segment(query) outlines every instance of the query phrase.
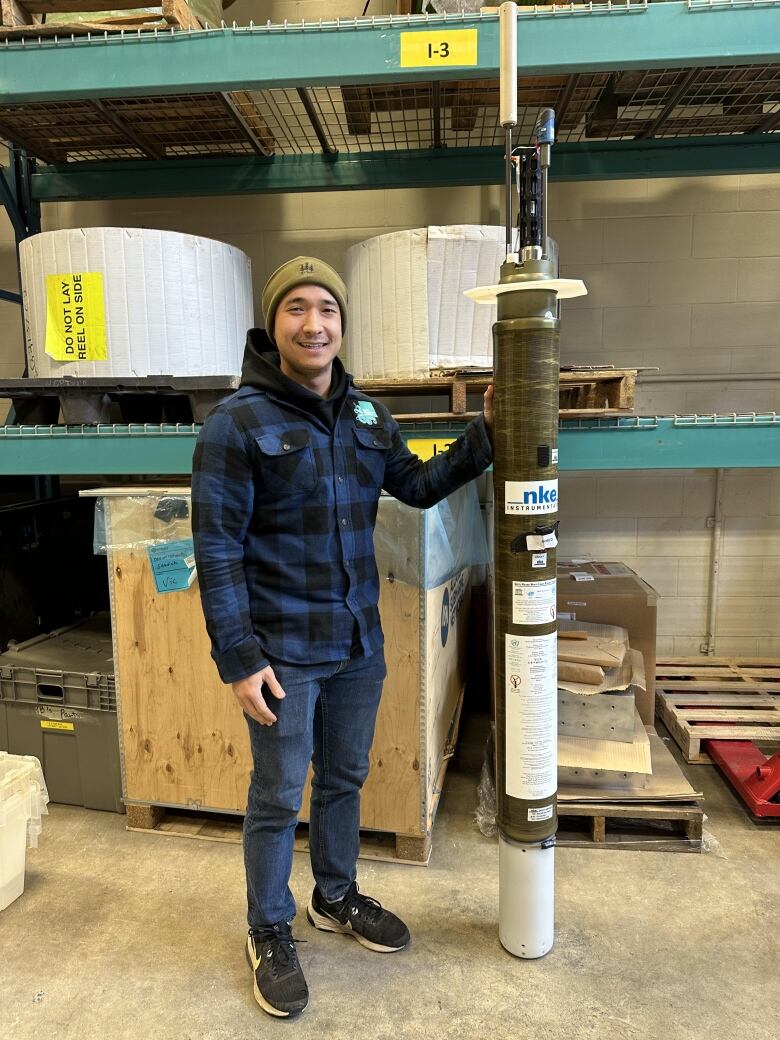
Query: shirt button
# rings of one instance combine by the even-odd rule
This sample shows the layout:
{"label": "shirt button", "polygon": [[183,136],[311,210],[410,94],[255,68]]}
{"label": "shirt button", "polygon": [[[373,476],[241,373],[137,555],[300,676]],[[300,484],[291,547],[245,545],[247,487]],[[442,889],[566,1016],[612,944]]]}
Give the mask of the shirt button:
{"label": "shirt button", "polygon": [[341,522],[342,526],[346,526],[347,524],[347,520],[346,518],[342,518]]}
{"label": "shirt button", "polygon": [[344,481],[344,477],[340,475],[338,477],[338,481],[339,483],[343,483]]}
{"label": "shirt button", "polygon": [[288,443],[284,443],[283,446],[283,450],[287,451],[290,450],[290,444]]}

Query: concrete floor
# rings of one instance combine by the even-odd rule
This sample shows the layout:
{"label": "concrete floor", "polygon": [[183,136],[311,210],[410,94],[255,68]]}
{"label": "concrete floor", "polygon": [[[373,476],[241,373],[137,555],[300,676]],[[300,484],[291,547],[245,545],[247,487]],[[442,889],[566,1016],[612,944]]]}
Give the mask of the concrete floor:
{"label": "concrete floor", "polygon": [[[123,816],[53,805],[37,850],[29,850],[26,893],[0,915],[0,1020],[6,1040],[121,1040],[217,1040],[292,1033],[301,1038],[434,1038],[579,1040],[585,1038],[776,1040],[780,1033],[779,917],[780,911],[780,830],[754,827],[711,766],[687,766],[690,778],[705,790],[709,830],[721,849],[704,855],[566,847],[557,851],[557,928],[555,950],[540,962],[521,962],[504,953],[497,941],[497,844],[481,836],[473,822],[476,776],[451,769],[435,829],[430,867],[361,863],[360,885],[406,918],[414,937],[411,949],[396,955],[375,955],[346,938],[316,932],[299,915],[296,934],[308,941],[299,948],[311,991],[310,1009],[294,1023],[271,1020],[255,1005],[243,952],[244,917],[241,849],[237,846],[125,832]],[[302,904],[311,885],[307,858],[296,854],[293,887]]]}

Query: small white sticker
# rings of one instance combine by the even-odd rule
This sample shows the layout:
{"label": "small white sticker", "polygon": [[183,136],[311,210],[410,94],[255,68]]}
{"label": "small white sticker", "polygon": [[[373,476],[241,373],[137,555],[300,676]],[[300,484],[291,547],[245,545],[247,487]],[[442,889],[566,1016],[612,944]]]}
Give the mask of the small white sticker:
{"label": "small white sticker", "polygon": [[552,818],[554,810],[554,807],[551,803],[550,805],[536,808],[528,808],[528,822],[537,822],[547,820]]}
{"label": "small white sticker", "polygon": [[556,578],[533,582],[521,581],[513,581],[513,612],[512,623],[518,625],[524,624],[529,625],[545,624],[555,620],[556,614]]}
{"label": "small white sticker", "polygon": [[534,534],[528,535],[526,540],[528,550],[538,550],[555,548],[558,544],[555,532],[551,532],[543,535]]}
{"label": "small white sticker", "polygon": [[506,481],[505,486],[505,513],[527,515],[556,513],[558,509],[558,482],[556,478],[552,480],[522,481]]}
{"label": "small white sticker", "polygon": [[551,451],[551,460],[552,464],[557,464],[558,462],[559,453],[557,448],[553,448]]}
{"label": "small white sticker", "polygon": [[595,581],[594,576],[586,572],[571,572],[570,576],[574,581],[579,582]]}
{"label": "small white sticker", "polygon": [[532,554],[532,568],[536,569],[546,567],[547,563],[547,552],[538,552]]}

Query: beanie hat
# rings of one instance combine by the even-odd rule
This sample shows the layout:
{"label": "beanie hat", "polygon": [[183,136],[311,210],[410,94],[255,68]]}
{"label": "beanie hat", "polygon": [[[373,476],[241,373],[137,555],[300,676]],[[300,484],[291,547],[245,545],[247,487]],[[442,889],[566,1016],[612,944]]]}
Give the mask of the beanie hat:
{"label": "beanie hat", "polygon": [[301,284],[308,284],[320,286],[328,290],[337,301],[341,313],[342,333],[346,330],[347,291],[344,282],[335,270],[328,264],[321,260],[306,256],[298,256],[277,268],[269,278],[262,292],[261,305],[265,328],[268,337],[274,342],[273,328],[276,311],[281,301],[290,290]]}

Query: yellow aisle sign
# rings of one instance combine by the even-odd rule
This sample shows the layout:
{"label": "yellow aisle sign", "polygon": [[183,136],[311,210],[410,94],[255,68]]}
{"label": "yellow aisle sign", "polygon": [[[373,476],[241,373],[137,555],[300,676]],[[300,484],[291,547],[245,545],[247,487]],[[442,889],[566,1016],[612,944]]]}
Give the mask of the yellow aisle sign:
{"label": "yellow aisle sign", "polygon": [[46,729],[64,731],[75,731],[75,724],[71,722],[67,722],[52,720],[41,720],[40,724],[41,728]]}
{"label": "yellow aisle sign", "polygon": [[45,352],[55,360],[65,362],[107,360],[107,350],[103,274],[99,272],[50,275],[46,275],[47,310]]}
{"label": "yellow aisle sign", "polygon": [[477,29],[452,30],[444,26],[439,30],[434,31],[404,32],[400,33],[400,67],[477,66]]}
{"label": "yellow aisle sign", "polygon": [[412,453],[416,455],[422,460],[427,460],[446,450],[457,438],[453,436],[449,438],[430,438],[408,439],[407,446]]}

